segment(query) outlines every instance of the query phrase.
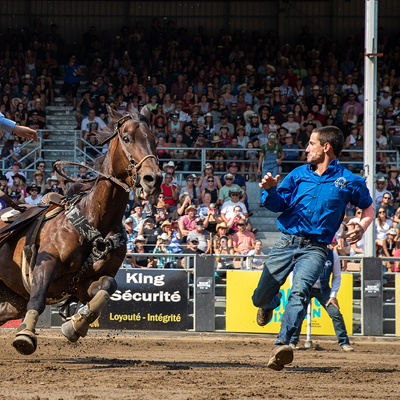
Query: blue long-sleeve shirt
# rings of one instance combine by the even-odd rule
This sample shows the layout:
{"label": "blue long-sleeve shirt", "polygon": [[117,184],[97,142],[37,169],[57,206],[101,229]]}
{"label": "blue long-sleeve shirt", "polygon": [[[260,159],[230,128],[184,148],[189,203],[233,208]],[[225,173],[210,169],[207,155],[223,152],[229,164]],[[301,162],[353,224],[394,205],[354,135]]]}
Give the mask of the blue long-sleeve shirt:
{"label": "blue long-sleeve shirt", "polygon": [[8,119],[0,112],[0,129],[5,131],[6,132],[11,134],[12,133],[16,123],[15,122]]}
{"label": "blue long-sleeve shirt", "polygon": [[280,231],[288,234],[317,240],[324,243],[331,243],[333,238],[343,219],[347,202],[363,209],[368,208],[372,203],[371,196],[363,178],[354,174],[339,164],[337,159],[331,161],[326,171],[320,176],[314,171],[311,165],[302,166],[295,169],[286,177],[278,188],[274,187],[267,191],[263,190],[260,196],[261,203],[268,209],[275,212],[282,212],[277,221],[277,226]]}

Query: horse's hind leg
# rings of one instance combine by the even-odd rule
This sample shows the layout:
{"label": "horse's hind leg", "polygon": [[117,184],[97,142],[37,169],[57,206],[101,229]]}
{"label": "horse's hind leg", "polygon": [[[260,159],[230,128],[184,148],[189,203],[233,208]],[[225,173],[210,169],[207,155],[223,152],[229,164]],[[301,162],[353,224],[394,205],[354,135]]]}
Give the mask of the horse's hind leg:
{"label": "horse's hind leg", "polygon": [[115,291],[117,289],[117,285],[115,279],[108,276],[104,276],[97,281],[92,283],[88,290],[89,297],[94,297],[76,314],[72,316],[70,320],[64,323],[61,330],[65,337],[72,342],[76,342],[81,337],[85,337],[89,328],[89,325],[95,321],[99,316],[102,310],[108,301],[110,297]]}
{"label": "horse's hind leg", "polygon": [[10,320],[18,319],[23,317],[26,311],[28,300],[20,296],[5,285],[3,281],[0,280],[0,325],[1,325]]}

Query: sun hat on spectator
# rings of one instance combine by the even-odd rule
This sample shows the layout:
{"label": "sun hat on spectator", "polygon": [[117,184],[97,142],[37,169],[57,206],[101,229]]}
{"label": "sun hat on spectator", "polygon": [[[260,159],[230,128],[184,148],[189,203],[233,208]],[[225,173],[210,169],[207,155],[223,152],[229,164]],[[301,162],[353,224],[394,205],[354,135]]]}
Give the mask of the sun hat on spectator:
{"label": "sun hat on spectator", "polygon": [[213,117],[213,115],[212,114],[208,112],[208,113],[205,114],[204,117]]}
{"label": "sun hat on spectator", "polygon": [[170,167],[175,169],[175,163],[172,161],[167,162],[169,163],[164,164],[163,169],[166,173],[167,168]]}
{"label": "sun hat on spectator", "polygon": [[226,173],[228,174],[225,174],[224,178],[227,179],[225,178],[234,179],[234,175],[230,173]]}
{"label": "sun hat on spectator", "polygon": [[375,181],[380,182],[386,182],[386,178],[382,176],[381,176]]}
{"label": "sun hat on spectator", "polygon": [[228,164],[228,169],[232,167],[238,168],[238,163],[234,162],[232,162]]}
{"label": "sun hat on spectator", "polygon": [[203,170],[208,169],[214,169],[213,165],[212,164],[208,162],[208,163],[205,164],[203,168]]}
{"label": "sun hat on spectator", "polygon": [[232,88],[231,84],[226,84],[222,86],[221,89],[223,92],[225,91],[227,87],[228,87]]}
{"label": "sun hat on spectator", "polygon": [[388,230],[387,233],[389,235],[394,235],[396,236],[397,234],[396,229],[392,228]]}
{"label": "sun hat on spectator", "polygon": [[192,210],[198,211],[197,210],[196,206],[192,205],[188,206],[185,210],[185,214],[189,214],[187,213]]}
{"label": "sun hat on spectator", "polygon": [[270,64],[267,64],[265,69],[267,69],[265,70],[270,69],[274,74],[276,70],[275,71],[275,67]]}
{"label": "sun hat on spectator", "polygon": [[176,104],[182,104],[183,106],[183,101],[182,100],[178,100],[177,102],[176,100]]}
{"label": "sun hat on spectator", "polygon": [[162,84],[159,84],[158,87],[162,87],[165,94],[166,90],[166,85]]}
{"label": "sun hat on spectator", "polygon": [[383,125],[377,125],[377,130],[381,131],[385,130],[384,129]]}
{"label": "sun hat on spectator", "polygon": [[384,92],[389,93],[390,91],[390,90],[389,86],[385,86],[384,88],[383,86],[382,92]]}
{"label": "sun hat on spectator", "polygon": [[235,189],[230,190],[228,193],[229,197],[233,196],[231,195],[236,193],[241,194],[241,190],[239,189],[233,188]]}
{"label": "sun hat on spectator", "polygon": [[141,235],[137,236],[134,240],[134,244],[135,244],[139,241],[146,243],[147,243],[147,239],[145,238]]}
{"label": "sun hat on spectator", "polygon": [[93,86],[98,86],[98,83],[96,81],[92,81],[91,84]]}
{"label": "sun hat on spectator", "polygon": [[246,69],[250,71],[255,71],[255,67],[254,69],[253,65],[250,65],[250,64],[246,66]]}
{"label": "sun hat on spectator", "polygon": [[320,90],[320,87],[318,85],[314,85],[316,86],[313,86],[312,90]]}
{"label": "sun hat on spectator", "polygon": [[213,141],[212,139],[211,143],[218,143],[222,141],[223,140],[221,140],[219,135],[214,135],[213,137]]}
{"label": "sun hat on spectator", "polygon": [[191,107],[192,112],[193,110],[193,109],[197,107],[198,108],[200,108],[200,105],[197,103],[193,104]]}
{"label": "sun hat on spectator", "polygon": [[222,222],[218,224],[217,223],[216,229],[217,233],[219,229],[222,228],[226,228],[227,230],[227,226],[226,222]]}
{"label": "sun hat on spectator", "polygon": [[44,176],[44,173],[42,171],[38,170],[34,173],[34,175],[32,176],[36,177],[34,176],[40,175]]}
{"label": "sun hat on spectator", "polygon": [[293,137],[291,133],[287,132],[285,136],[285,138],[293,138]]}
{"label": "sun hat on spectator", "polygon": [[157,239],[162,239],[160,240],[166,241],[170,239],[169,235],[168,234],[164,232],[165,233],[160,234],[162,235],[157,236]]}
{"label": "sun hat on spectator", "polygon": [[157,209],[161,209],[165,208],[167,211],[169,208],[169,204],[164,202],[165,201],[159,201],[155,207]]}
{"label": "sun hat on spectator", "polygon": [[399,173],[400,171],[394,166],[393,166],[387,170],[388,175],[390,172],[395,172]]}
{"label": "sun hat on spectator", "polygon": [[11,177],[12,179],[17,178],[22,179],[20,180],[24,181],[24,183],[26,182],[26,178],[22,175],[17,173],[18,174],[16,174]]}
{"label": "sun hat on spectator", "polygon": [[197,236],[191,236],[187,238],[187,241],[190,242],[195,242],[199,243],[199,240]]}
{"label": "sun hat on spectator", "polygon": [[169,226],[173,224],[169,221],[168,220],[164,221],[161,225],[161,229],[164,229],[165,226]]}
{"label": "sun hat on spectator", "polygon": [[133,223],[133,219],[130,217],[128,217],[127,219],[126,217],[125,224],[132,223]]}
{"label": "sun hat on spectator", "polygon": [[237,127],[237,131],[241,130],[245,131],[245,127],[241,125]]}
{"label": "sun hat on spectator", "polygon": [[238,86],[238,90],[240,90],[245,87],[247,88],[248,85],[246,84],[248,83],[244,83]]}
{"label": "sun hat on spectator", "polygon": [[22,100],[21,99],[16,97],[17,98],[13,98],[11,101],[11,102],[15,107],[20,103],[22,103]]}
{"label": "sun hat on spectator", "polygon": [[204,220],[202,219],[204,218],[198,217],[195,219],[195,222],[196,224],[200,222],[203,223]]}
{"label": "sun hat on spectator", "polygon": [[183,198],[183,197],[187,196],[191,196],[190,195],[187,191],[183,192],[179,195],[179,202],[181,202],[182,204]]}
{"label": "sun hat on spectator", "polygon": [[56,181],[58,185],[59,184],[62,182],[56,177],[58,176],[54,175],[52,177],[51,175],[48,179],[47,177],[46,183],[49,184],[51,180],[52,181]]}

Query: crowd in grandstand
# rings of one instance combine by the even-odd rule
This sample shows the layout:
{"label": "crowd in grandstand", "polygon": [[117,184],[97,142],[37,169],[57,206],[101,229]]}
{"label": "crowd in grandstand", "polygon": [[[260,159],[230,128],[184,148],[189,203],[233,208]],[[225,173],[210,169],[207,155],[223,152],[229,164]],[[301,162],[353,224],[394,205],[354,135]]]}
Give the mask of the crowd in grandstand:
{"label": "crowd in grandstand", "polygon": [[[161,195],[147,203],[132,198],[125,222],[129,238],[128,252],[182,253],[202,252],[219,254],[218,265],[230,266],[235,264],[227,255],[252,253],[254,269],[261,267],[255,256],[262,254],[260,241],[256,240],[249,216],[246,182],[256,181],[267,172],[286,174],[305,162],[305,150],[313,128],[330,125],[339,127],[345,136],[345,148],[340,159],[352,172],[363,173],[363,121],[364,111],[362,39],[349,35],[342,45],[329,44],[322,37],[316,42],[305,26],[293,45],[282,43],[272,30],[265,36],[255,31],[249,37],[237,30],[231,35],[223,30],[216,36],[209,35],[202,26],[193,36],[170,20],[162,27],[155,18],[147,30],[139,22],[133,27],[124,26],[115,38],[108,38],[106,31],[99,34],[93,26],[83,35],[81,49],[69,48],[53,23],[48,33],[40,23],[18,33],[11,28],[0,37],[0,112],[19,124],[42,130],[46,128],[46,108],[55,102],[55,80],[64,64],[63,84],[59,90],[67,106],[72,105],[78,128],[83,133],[79,146],[92,157],[99,155],[92,148],[97,145],[95,133],[108,123],[107,105],[121,113],[148,107],[151,112],[150,128],[158,138],[158,153],[164,173]],[[376,185],[377,217],[377,247],[384,256],[396,255],[400,226],[400,181],[395,159],[389,151],[400,131],[400,34],[390,39],[381,28],[378,48],[384,55],[379,58],[377,86],[378,94],[377,137],[376,148],[379,173]],[[20,160],[30,149],[22,146],[25,140],[2,132],[0,138],[5,169],[0,180],[1,188],[17,201],[35,203],[45,191],[65,192],[69,185],[52,170],[51,176],[45,175],[42,160],[30,183],[19,169],[31,164],[31,159]],[[154,259],[137,255],[129,260],[133,267],[164,267],[177,265],[174,256]],[[357,211],[349,204],[345,222],[357,217]],[[191,172],[201,170],[201,151],[206,151],[207,162],[200,174]],[[340,247],[346,247],[343,234],[339,231],[335,243]],[[363,243],[351,247],[353,255],[362,254]],[[186,182],[177,182],[176,171],[181,172]],[[78,177],[87,175],[83,166]],[[45,138],[51,133],[44,131],[41,136]],[[87,79],[88,85],[80,84]]]}

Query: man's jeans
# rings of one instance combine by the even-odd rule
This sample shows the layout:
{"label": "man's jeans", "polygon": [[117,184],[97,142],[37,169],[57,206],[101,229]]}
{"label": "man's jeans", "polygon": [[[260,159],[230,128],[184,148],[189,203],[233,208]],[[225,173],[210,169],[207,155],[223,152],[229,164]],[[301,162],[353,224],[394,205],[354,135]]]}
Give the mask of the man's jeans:
{"label": "man's jeans", "polygon": [[[331,289],[328,285],[328,287],[324,289],[322,293],[320,289],[312,288],[311,293],[311,298],[316,298],[320,302],[321,306],[325,309],[332,320],[336,336],[337,336],[339,345],[341,346],[345,345],[350,344],[342,314],[334,305],[330,304],[326,308],[326,304],[330,297],[330,293]],[[301,329],[301,324],[298,329],[292,336],[289,343],[297,344],[299,340],[299,337]]]}
{"label": "man's jeans", "polygon": [[320,276],[327,258],[327,245],[314,240],[310,240],[282,233],[270,253],[264,268],[258,285],[252,297],[253,303],[256,307],[260,307],[265,311],[272,310],[278,306],[280,302],[278,294],[280,288],[285,282],[290,272],[296,267],[293,276],[293,284],[286,308],[282,318],[280,331],[275,344],[288,344],[292,335],[295,333],[305,317],[310,297],[312,287]]}

